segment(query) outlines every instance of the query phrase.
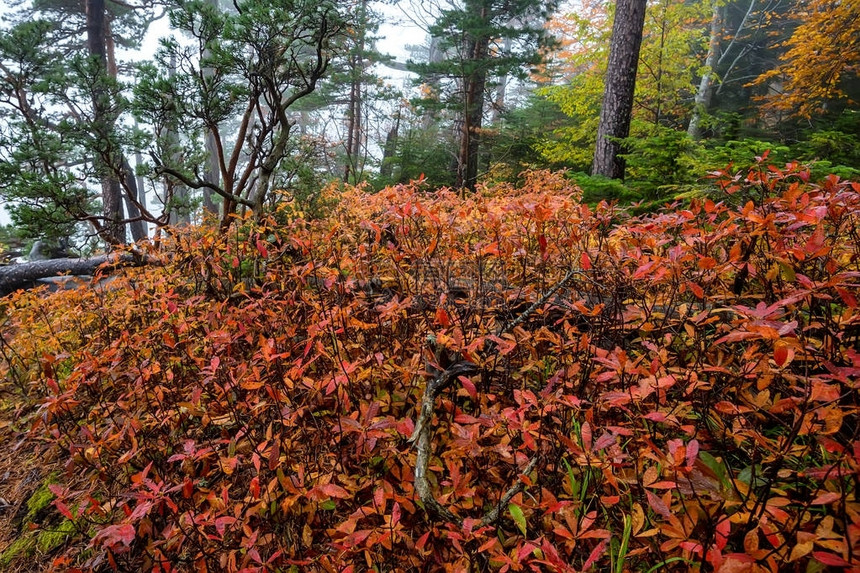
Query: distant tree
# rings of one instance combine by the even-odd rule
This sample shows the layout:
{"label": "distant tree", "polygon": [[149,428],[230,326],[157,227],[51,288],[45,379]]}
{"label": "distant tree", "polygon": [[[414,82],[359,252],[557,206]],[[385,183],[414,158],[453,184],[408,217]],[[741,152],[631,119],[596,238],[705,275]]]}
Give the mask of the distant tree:
{"label": "distant tree", "polygon": [[396,114],[394,123],[389,130],[383,149],[383,157],[378,176],[372,182],[377,187],[423,179],[434,187],[453,186],[455,182],[450,168],[452,152],[456,147],[456,139],[444,123],[436,121],[428,121],[428,114],[425,108],[404,102]]}
{"label": "distant tree", "polygon": [[821,113],[835,104],[844,104],[851,98],[847,87],[850,79],[857,79],[860,68],[860,3],[856,0],[837,1],[829,0],[804,0],[793,15],[799,24],[785,44],[787,51],[781,56],[779,66],[765,72],[758,78],[757,83],[774,83],[779,87],[771,91],[767,98],[767,104],[770,109],[807,118]]}
{"label": "distant tree", "polygon": [[694,97],[694,105],[688,126],[687,133],[694,140],[701,139],[701,119],[708,109],[711,102],[716,69],[719,59],[719,53],[720,33],[722,28],[723,14],[723,7],[717,0],[713,0],[712,12],[707,53],[699,84]]}
{"label": "distant tree", "polygon": [[478,179],[479,157],[488,89],[493,87],[494,80],[500,83],[512,75],[522,77],[542,60],[541,50],[549,41],[544,24],[557,5],[557,1],[517,0],[465,0],[443,8],[429,30],[440,57],[422,64],[414,64],[412,68],[433,85],[440,85],[439,77],[449,79],[447,94],[439,94],[444,100],[445,105],[457,112],[458,146],[455,163],[455,186],[473,190]]}
{"label": "distant tree", "polygon": [[[164,40],[153,64],[141,67],[134,102],[135,113],[141,122],[153,126],[149,149],[152,176],[193,189],[209,189],[223,199],[221,227],[227,229],[237,211],[248,209],[260,213],[282,183],[280,168],[297,144],[295,104],[315,91],[333,56],[341,50],[349,21],[334,2],[309,0],[248,0],[235,2],[236,12],[222,12],[207,1],[182,2],[169,13],[172,26],[195,39],[191,46],[172,39]],[[203,145],[205,133],[212,133],[218,169],[217,183],[205,175],[207,163]],[[183,135],[179,141],[169,135],[174,128]],[[171,60],[175,61],[175,72],[171,74]],[[233,120],[239,124],[228,128]]]}
{"label": "distant tree", "polygon": [[393,101],[402,97],[399,91],[391,87],[379,74],[379,64],[389,64],[392,58],[379,52],[376,46],[378,29],[383,17],[365,0],[351,0],[346,8],[352,15],[351,25],[346,31],[341,50],[331,61],[326,79],[314,93],[297,105],[308,114],[301,126],[305,133],[327,141],[335,160],[325,174],[328,178],[337,178],[355,184],[368,178],[368,168],[376,162],[375,150],[382,147],[388,129],[381,124],[389,125]]}
{"label": "distant tree", "polygon": [[622,148],[620,140],[627,137],[629,132],[638,64],[647,0],[617,0],[610,47],[610,52],[597,135],[597,140],[592,170],[592,175],[602,175],[616,179],[624,179],[624,159],[620,156]]}

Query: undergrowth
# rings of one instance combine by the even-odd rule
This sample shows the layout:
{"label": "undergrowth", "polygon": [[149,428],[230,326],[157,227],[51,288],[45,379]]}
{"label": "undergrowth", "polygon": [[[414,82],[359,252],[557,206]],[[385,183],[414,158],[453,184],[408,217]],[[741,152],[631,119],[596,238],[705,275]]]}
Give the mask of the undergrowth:
{"label": "undergrowth", "polygon": [[[860,321],[856,306],[860,280],[860,185],[832,177],[815,186],[799,165],[780,169],[760,164],[742,172],[715,174],[717,193],[636,218],[603,201],[590,208],[562,175],[531,173],[521,188],[498,185],[462,199],[448,190],[429,194],[407,185],[372,194],[352,189],[319,221],[279,215],[279,225],[244,222],[224,237],[204,228],[188,231],[152,250],[163,265],[124,270],[116,280],[98,287],[48,296],[38,292],[17,293],[2,301],[4,388],[21,404],[18,423],[30,449],[60,461],[50,509],[55,523],[75,524],[69,539],[45,551],[44,568],[73,571],[497,571],[816,570],[860,567],[858,396]],[[429,464],[417,480],[416,425],[427,386],[455,370],[462,373],[429,399]],[[484,520],[507,491],[516,492],[494,520]],[[427,506],[432,498],[451,518]],[[431,498],[415,490],[424,479]]]}

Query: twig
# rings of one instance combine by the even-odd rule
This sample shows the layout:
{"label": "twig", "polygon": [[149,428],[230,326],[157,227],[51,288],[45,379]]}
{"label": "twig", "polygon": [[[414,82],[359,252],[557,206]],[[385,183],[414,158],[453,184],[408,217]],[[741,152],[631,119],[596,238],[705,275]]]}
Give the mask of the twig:
{"label": "twig", "polygon": [[534,303],[513,321],[501,329],[497,334],[497,336],[510,332],[526,320],[538,309],[548,302],[551,297],[561,288],[565,286],[573,277],[580,273],[580,271],[570,269],[563,279],[557,283],[538,300]]}
{"label": "twig", "polygon": [[[479,370],[478,366],[471,362],[462,360],[454,363],[438,374],[428,382],[422,397],[419,415],[409,441],[416,444],[417,453],[414,482],[416,490],[427,512],[435,518],[462,525],[463,521],[440,503],[435,497],[427,480],[427,474],[431,452],[431,422],[435,406],[435,400],[439,393],[460,376],[472,374]],[[507,333],[521,324],[539,308],[546,304],[554,294],[580,272],[575,270],[569,270],[565,276],[512,322],[499,330],[497,336]],[[480,521],[481,526],[492,524],[498,520],[502,512],[512,498],[523,490],[525,484],[519,479],[502,496],[499,501]],[[537,455],[530,460],[526,468],[518,475],[526,475],[533,471],[537,463]]]}

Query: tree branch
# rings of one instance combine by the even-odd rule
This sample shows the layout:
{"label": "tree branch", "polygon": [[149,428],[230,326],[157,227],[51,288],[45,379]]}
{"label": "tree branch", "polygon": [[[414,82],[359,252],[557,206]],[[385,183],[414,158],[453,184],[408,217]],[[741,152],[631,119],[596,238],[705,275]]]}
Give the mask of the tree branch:
{"label": "tree branch", "polygon": [[197,189],[205,188],[210,189],[221,196],[225,198],[248,207],[253,207],[253,204],[248,200],[228,192],[218,186],[206,181],[197,180],[193,180],[179,171],[163,165],[156,165],[156,173],[172,176],[183,184],[190,188]]}
{"label": "tree branch", "polygon": [[[431,422],[435,407],[435,400],[439,393],[445,389],[460,376],[473,374],[479,371],[479,367],[472,362],[459,360],[438,374],[428,382],[421,400],[420,410],[410,441],[415,444],[417,453],[414,482],[416,491],[426,510],[434,518],[462,525],[462,519],[440,504],[431,490],[427,475],[432,445],[432,427]],[[546,303],[575,276],[584,274],[579,271],[571,269],[559,282],[554,285],[537,301],[531,305],[514,320],[500,329],[495,335],[499,336],[509,332],[521,324]],[[524,484],[520,479],[502,495],[499,501],[481,520],[481,525],[488,525],[497,521],[504,509],[513,497],[523,490]],[[538,456],[534,456],[520,475],[530,474],[536,466]],[[489,350],[495,352],[495,344]]]}
{"label": "tree branch", "polygon": [[31,287],[36,280],[67,274],[72,275],[93,275],[99,268],[112,269],[127,266],[138,266],[146,264],[158,264],[157,260],[151,257],[142,256],[138,253],[120,253],[99,256],[83,259],[64,258],[16,264],[0,267],[0,296],[4,296],[22,288]]}

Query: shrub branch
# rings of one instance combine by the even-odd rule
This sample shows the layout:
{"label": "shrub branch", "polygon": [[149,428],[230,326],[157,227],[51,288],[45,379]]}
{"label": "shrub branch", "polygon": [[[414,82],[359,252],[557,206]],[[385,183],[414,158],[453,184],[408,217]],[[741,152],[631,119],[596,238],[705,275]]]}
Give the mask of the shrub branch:
{"label": "shrub branch", "polygon": [[[434,518],[462,525],[463,521],[440,503],[435,497],[427,480],[427,474],[431,452],[432,417],[434,412],[436,396],[459,377],[475,373],[480,370],[476,364],[465,360],[458,360],[439,373],[428,382],[422,397],[419,415],[410,442],[415,443],[417,452],[414,483],[420,499],[426,511]],[[548,302],[555,293],[571,281],[573,277],[581,273],[575,270],[569,270],[565,276],[545,293],[541,298],[526,309],[514,320],[499,330],[497,336],[508,333],[528,319],[531,315]],[[502,496],[499,501],[480,521],[481,526],[492,524],[498,520],[502,512],[513,497],[522,491],[524,484],[519,478]],[[534,456],[520,475],[530,474],[536,466],[538,456]],[[494,343],[489,347],[491,353],[495,353],[496,349]]]}

